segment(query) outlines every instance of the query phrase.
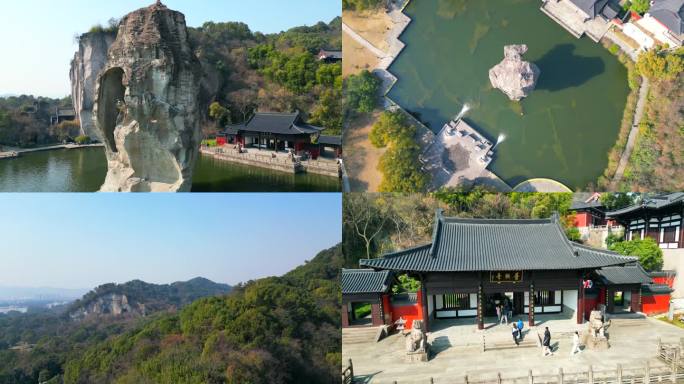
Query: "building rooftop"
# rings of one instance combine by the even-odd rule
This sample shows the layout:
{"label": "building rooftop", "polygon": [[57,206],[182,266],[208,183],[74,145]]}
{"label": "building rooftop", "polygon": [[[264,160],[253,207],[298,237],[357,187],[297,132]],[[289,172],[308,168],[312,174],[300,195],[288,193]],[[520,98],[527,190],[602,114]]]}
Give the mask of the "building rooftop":
{"label": "building rooftop", "polygon": [[319,53],[319,58],[323,59],[327,59],[342,60],[343,58],[343,52],[341,51],[321,50]]}
{"label": "building rooftop", "polygon": [[431,243],[385,255],[381,258],[360,260],[361,267],[405,271],[431,271],[435,272],[482,271],[537,270],[589,269],[618,265],[623,265],[635,262],[636,258],[623,256],[613,252],[586,247],[570,242],[567,238],[556,214],[548,219],[475,219],[447,218],[438,213]]}
{"label": "building rooftop", "polygon": [[645,199],[639,204],[634,205],[614,211],[606,212],[606,217],[613,217],[622,215],[645,209],[659,209],[678,204],[684,203],[684,192],[677,192],[653,197]]}
{"label": "building rooftop", "polygon": [[580,210],[592,208],[603,208],[604,206],[600,199],[600,195],[595,193],[574,193],[571,205],[570,210]]}
{"label": "building rooftop", "polygon": [[320,135],[319,139],[319,143],[326,145],[342,146],[342,140],[341,136]]}
{"label": "building rooftop", "polygon": [[664,284],[644,284],[641,288],[642,295],[651,295],[668,294],[674,291],[668,286]]}
{"label": "building rooftop", "polygon": [[647,272],[642,268],[640,264],[637,263],[633,265],[610,267],[606,267],[595,271],[599,278],[604,284],[609,285],[636,284],[650,284],[652,281]]}
{"label": "building rooftop", "polygon": [[250,120],[243,124],[237,125],[232,125],[228,127],[229,131],[242,131],[290,135],[304,135],[319,134],[324,128],[314,126],[304,123],[299,112],[292,113],[256,112]]}
{"label": "building rooftop", "polygon": [[654,0],[648,12],[650,15],[659,21],[675,34],[680,35],[684,34],[684,0]]}
{"label": "building rooftop", "polygon": [[600,14],[600,13],[608,2],[608,0],[570,0],[574,5],[592,18],[593,18]]}
{"label": "building rooftop", "polygon": [[389,291],[392,275],[391,271],[375,271],[371,269],[345,269],[342,271],[341,286],[342,294],[376,293],[386,293]]}

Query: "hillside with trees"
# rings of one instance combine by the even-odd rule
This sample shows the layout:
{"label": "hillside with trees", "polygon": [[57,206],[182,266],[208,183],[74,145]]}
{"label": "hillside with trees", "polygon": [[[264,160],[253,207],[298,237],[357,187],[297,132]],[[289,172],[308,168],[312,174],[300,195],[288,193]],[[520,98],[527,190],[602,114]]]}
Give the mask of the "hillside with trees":
{"label": "hillside with trees", "polygon": [[637,71],[649,79],[651,85],[643,117],[639,129],[635,146],[626,169],[620,190],[647,191],[676,191],[684,189],[684,179],[680,171],[684,166],[684,153],[681,149],[684,144],[684,47],[673,51],[656,47],[641,54],[636,64]]}
{"label": "hillside with trees", "polygon": [[[122,383],[329,383],[337,380],[341,356],[339,326],[339,292],[338,274],[342,263],[341,246],[336,247],[321,252],[311,261],[283,276],[260,279],[236,286],[228,295],[201,298],[178,310],[162,311],[146,317],[123,321],[110,318],[90,319],[76,323],[56,314],[36,316],[14,314],[7,316],[0,315],[0,335],[14,334],[14,338],[0,345],[0,383],[91,383],[95,382]],[[20,344],[25,346],[22,350],[6,348]]]}
{"label": "hillside with trees", "polygon": [[443,209],[446,216],[473,218],[549,218],[555,211],[561,215],[561,222],[566,229],[566,233],[571,240],[579,240],[577,229],[572,227],[573,215],[569,210],[572,200],[572,194],[522,193],[501,194],[488,192],[481,188],[477,187],[468,193],[457,190],[445,189],[432,194],[345,194],[343,202],[343,229],[345,268],[358,268],[358,260],[362,258],[376,258],[385,253],[428,243],[431,239],[436,208]]}
{"label": "hillside with trees", "polygon": [[70,96],[62,99],[55,99],[22,95],[0,98],[0,146],[23,147],[29,147],[57,143],[77,137],[80,132],[79,122],[67,122],[57,125],[51,125],[51,115],[54,115],[56,108],[70,108],[72,103]]}
{"label": "hillside with trees", "polygon": [[205,71],[205,75],[202,99],[213,123],[206,126],[205,133],[209,133],[229,123],[237,124],[246,121],[256,110],[279,112],[302,111],[311,124],[324,126],[329,134],[339,134],[342,126],[341,81],[341,64],[320,62],[316,55],[321,50],[341,50],[341,18],[337,18],[329,23],[320,22],[313,26],[301,26],[276,34],[264,34],[251,31],[246,24],[235,22],[221,23],[207,22],[201,28],[190,28],[190,37]]}

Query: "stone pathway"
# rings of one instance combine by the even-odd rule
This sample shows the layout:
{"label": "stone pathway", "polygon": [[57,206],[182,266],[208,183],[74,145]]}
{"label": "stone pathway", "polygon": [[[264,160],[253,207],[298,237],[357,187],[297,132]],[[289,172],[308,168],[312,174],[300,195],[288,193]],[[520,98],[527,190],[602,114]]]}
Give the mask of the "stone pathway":
{"label": "stone pathway", "polygon": [[627,143],[622,155],[612,183],[612,188],[615,189],[621,181],[625,170],[635,145],[636,140],[638,135],[639,127],[644,112],[645,104],[646,103],[649,89],[649,82],[647,78],[642,77],[642,83],[640,89],[632,127],[630,131]]}

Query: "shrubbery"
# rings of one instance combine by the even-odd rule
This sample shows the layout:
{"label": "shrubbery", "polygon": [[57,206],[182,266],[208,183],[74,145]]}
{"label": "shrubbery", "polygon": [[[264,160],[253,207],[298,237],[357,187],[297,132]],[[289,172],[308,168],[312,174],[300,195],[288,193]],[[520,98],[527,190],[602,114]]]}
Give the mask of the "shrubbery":
{"label": "shrubbery", "polygon": [[363,113],[369,113],[374,110],[378,102],[378,96],[379,88],[381,84],[381,80],[367,70],[364,70],[357,75],[352,75],[347,78],[345,84],[345,89],[347,104],[347,108],[354,112]]}
{"label": "shrubbery", "polygon": [[642,267],[648,271],[658,271],[662,269],[663,263],[663,253],[656,242],[656,241],[649,237],[642,240],[636,240],[617,242],[611,244],[609,249],[621,254],[631,256],[637,256]]}

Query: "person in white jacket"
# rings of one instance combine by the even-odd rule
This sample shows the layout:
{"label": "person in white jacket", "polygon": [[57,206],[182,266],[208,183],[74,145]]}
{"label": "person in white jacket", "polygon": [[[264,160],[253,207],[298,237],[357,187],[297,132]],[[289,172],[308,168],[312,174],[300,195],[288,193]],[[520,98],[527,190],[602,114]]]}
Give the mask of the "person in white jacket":
{"label": "person in white jacket", "polygon": [[580,347],[580,337],[578,332],[576,330],[573,336],[573,344],[572,349],[570,355],[572,356],[576,354],[577,353],[581,352]]}

